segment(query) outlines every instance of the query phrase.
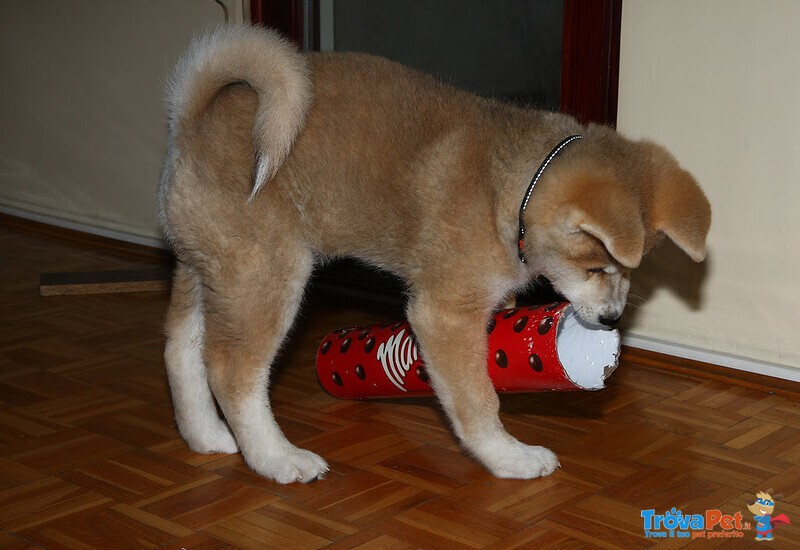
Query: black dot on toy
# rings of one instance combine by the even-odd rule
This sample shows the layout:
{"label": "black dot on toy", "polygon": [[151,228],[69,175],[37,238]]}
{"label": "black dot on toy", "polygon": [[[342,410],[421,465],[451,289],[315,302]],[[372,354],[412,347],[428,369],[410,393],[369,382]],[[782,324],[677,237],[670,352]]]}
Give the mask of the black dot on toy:
{"label": "black dot on toy", "polygon": [[530,366],[534,371],[538,372],[542,372],[543,368],[543,364],[541,358],[536,354],[530,354],[528,361]]}
{"label": "black dot on toy", "polygon": [[405,322],[403,320],[392,325],[391,330],[394,331],[400,328],[405,325]]}
{"label": "black dot on toy", "polygon": [[502,349],[498,349],[495,354],[494,358],[497,365],[501,368],[506,368],[508,365],[508,359],[506,353]]}
{"label": "black dot on toy", "polygon": [[492,318],[489,322],[487,326],[487,333],[490,335],[496,326],[496,319]]}
{"label": "black dot on toy", "polygon": [[375,338],[371,336],[370,336],[365,343],[364,350],[367,354],[368,353],[374,348],[375,342]]}
{"label": "black dot on toy", "polygon": [[332,379],[334,383],[338,386],[343,386],[343,381],[341,377],[338,373],[334,371],[332,374]]}
{"label": "black dot on toy", "polygon": [[513,329],[515,333],[519,333],[524,329],[527,324],[529,318],[526,316],[522,316],[514,323],[513,328]]}
{"label": "black dot on toy", "polygon": [[355,366],[355,373],[358,378],[362,380],[366,379],[366,373],[364,367],[360,364],[359,364]]}
{"label": "black dot on toy", "polygon": [[320,350],[321,354],[326,354],[330,349],[332,344],[331,340],[326,340],[323,344]]}
{"label": "black dot on toy", "polygon": [[516,308],[509,310],[504,313],[503,316],[504,319],[508,319],[514,316],[518,311],[518,310],[519,309]]}
{"label": "black dot on toy", "polygon": [[340,351],[343,353],[347,352],[349,348],[351,343],[351,339],[347,337],[342,343],[340,347]]}
{"label": "black dot on toy", "polygon": [[546,307],[545,310],[546,312],[550,312],[554,311],[560,307],[561,305],[560,303],[556,302]]}
{"label": "black dot on toy", "polygon": [[365,338],[370,334],[371,330],[371,329],[368,328],[364,330],[358,335],[358,339],[360,340],[362,340]]}
{"label": "black dot on toy", "polygon": [[429,381],[429,377],[427,372],[424,367],[420,366],[416,368],[415,373],[418,379],[422,381],[427,383]]}
{"label": "black dot on toy", "polygon": [[551,329],[553,325],[553,318],[549,316],[542,319],[539,324],[537,330],[540,335],[544,335],[548,333]]}

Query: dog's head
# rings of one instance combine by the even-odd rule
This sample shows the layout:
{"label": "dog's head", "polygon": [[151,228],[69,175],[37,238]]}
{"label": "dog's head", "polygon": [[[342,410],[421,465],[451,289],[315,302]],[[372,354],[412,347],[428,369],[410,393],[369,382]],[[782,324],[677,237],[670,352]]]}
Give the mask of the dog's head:
{"label": "dog's head", "polygon": [[586,323],[612,325],[618,322],[624,310],[630,285],[630,271],[638,266],[644,254],[665,234],[695,261],[702,261],[706,255],[706,237],[710,227],[711,213],[709,202],[693,177],[663,148],[650,142],[627,140],[609,129],[590,127],[585,139],[577,143],[549,169],[551,173],[542,182],[541,195],[535,199],[529,220],[533,241],[530,255],[533,272],[548,278],[556,290],[568,299]]}

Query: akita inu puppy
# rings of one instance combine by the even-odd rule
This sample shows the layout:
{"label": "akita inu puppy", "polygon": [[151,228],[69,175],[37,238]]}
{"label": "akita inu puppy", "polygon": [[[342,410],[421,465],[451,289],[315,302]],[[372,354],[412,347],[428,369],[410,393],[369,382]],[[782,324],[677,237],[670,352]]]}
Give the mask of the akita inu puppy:
{"label": "akita inu puppy", "polygon": [[696,261],[704,259],[711,215],[709,203],[694,179],[661,146],[625,139],[607,127],[582,125],[569,116],[516,107],[466,93],[393,62],[364,54],[332,53],[302,54],[272,31],[245,26],[227,26],[196,41],[179,64],[168,91],[168,147],[159,192],[161,221],[179,261],[167,323],[166,363],[180,432],[192,449],[203,453],[241,451],[250,468],[279,482],[307,482],[325,474],[325,460],[288,442],[275,421],[267,399],[270,365],[293,322],[313,267],[329,258],[348,256],[399,275],[408,287],[407,317],[416,335],[435,392],[464,448],[498,477],[529,478],[550,474],[559,465],[556,456],[546,448],[523,444],[505,432],[498,415],[499,401],[487,373],[487,321],[499,304],[540,276],[546,276],[586,323],[614,324],[623,312],[631,271],[662,234],[667,236]]}

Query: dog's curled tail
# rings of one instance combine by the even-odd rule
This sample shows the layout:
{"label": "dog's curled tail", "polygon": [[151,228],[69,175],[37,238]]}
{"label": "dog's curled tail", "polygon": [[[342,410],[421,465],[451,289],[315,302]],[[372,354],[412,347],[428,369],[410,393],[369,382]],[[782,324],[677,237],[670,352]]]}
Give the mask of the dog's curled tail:
{"label": "dog's curled tail", "polygon": [[298,134],[303,128],[312,98],[312,87],[309,69],[305,57],[289,42],[274,31],[243,24],[232,24],[223,26],[194,40],[189,49],[179,62],[170,80],[167,91],[168,131],[171,148],[176,147],[181,131],[204,110],[222,88],[232,83],[245,82],[254,89],[259,99],[253,131],[256,152],[254,181],[250,199],[273,177],[286,158]]}

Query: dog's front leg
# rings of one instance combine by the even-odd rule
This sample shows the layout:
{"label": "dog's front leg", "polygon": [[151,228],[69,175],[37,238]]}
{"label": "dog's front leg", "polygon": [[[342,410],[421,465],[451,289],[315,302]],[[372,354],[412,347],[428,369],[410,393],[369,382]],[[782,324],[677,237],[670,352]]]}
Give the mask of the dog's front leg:
{"label": "dog's front leg", "polygon": [[472,306],[454,305],[451,299],[446,307],[439,301],[420,296],[411,300],[408,310],[408,318],[417,337],[432,385],[463,446],[496,477],[529,479],[551,474],[559,465],[556,455],[544,447],[523,444],[506,432],[499,418],[499,398],[491,383],[487,369],[488,338],[486,324],[490,314],[490,308],[476,308]]}

